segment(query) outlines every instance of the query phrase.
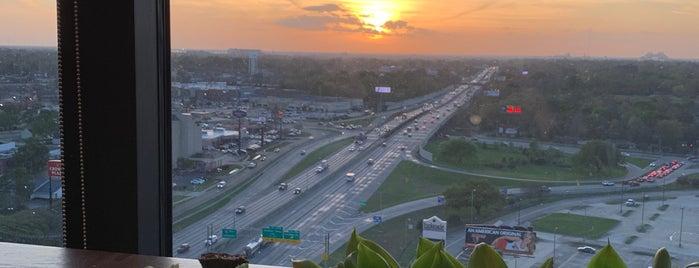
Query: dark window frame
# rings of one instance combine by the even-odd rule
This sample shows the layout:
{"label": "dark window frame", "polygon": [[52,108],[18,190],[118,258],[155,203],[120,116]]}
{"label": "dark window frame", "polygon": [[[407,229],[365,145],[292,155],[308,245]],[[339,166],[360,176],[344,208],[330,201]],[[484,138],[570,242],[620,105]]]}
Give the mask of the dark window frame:
{"label": "dark window frame", "polygon": [[171,132],[169,0],[133,1],[93,1],[57,0],[58,21],[59,91],[61,106],[61,135],[64,185],[63,189],[64,247],[79,248],[151,255],[172,256]]}

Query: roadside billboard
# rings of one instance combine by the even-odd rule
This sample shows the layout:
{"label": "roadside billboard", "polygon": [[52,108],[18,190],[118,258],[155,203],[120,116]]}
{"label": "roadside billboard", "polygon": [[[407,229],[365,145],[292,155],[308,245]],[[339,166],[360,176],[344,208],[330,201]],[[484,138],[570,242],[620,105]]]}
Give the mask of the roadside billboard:
{"label": "roadside billboard", "polygon": [[474,246],[482,242],[490,245],[496,250],[503,253],[526,255],[533,255],[536,248],[535,244],[536,238],[536,233],[532,231],[528,230],[495,227],[493,226],[477,226],[467,225],[466,227],[465,244],[467,248],[473,249]]}
{"label": "roadside billboard", "polygon": [[60,177],[62,176],[61,167],[61,160],[49,160],[48,163],[48,176],[51,177]]}
{"label": "roadside billboard", "polygon": [[380,93],[391,93],[391,87],[380,86],[376,86],[378,87],[375,87],[375,92]]}

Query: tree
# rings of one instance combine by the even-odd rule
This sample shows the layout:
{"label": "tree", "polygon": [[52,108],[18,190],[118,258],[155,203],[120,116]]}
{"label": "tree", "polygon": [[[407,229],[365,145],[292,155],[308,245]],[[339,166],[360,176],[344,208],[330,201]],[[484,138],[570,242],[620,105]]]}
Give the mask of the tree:
{"label": "tree", "polygon": [[572,157],[573,165],[578,170],[592,174],[601,174],[606,168],[610,168],[615,166],[621,162],[622,158],[619,151],[610,144],[602,141],[594,140],[583,145],[578,153]]}
{"label": "tree", "polygon": [[[489,207],[498,207],[504,204],[505,200],[504,196],[500,194],[499,189],[486,181],[482,180],[470,180],[447,188],[444,194],[447,206],[458,209],[469,208],[473,205],[477,215],[480,215],[482,208]],[[471,203],[472,197],[473,199],[473,203]]]}
{"label": "tree", "polygon": [[42,170],[39,168],[46,168],[46,164],[48,160],[49,149],[44,145],[36,138],[32,138],[25,140],[25,145],[19,147],[13,157],[9,166],[13,168],[17,168],[21,167],[26,169],[29,173],[33,173]]}

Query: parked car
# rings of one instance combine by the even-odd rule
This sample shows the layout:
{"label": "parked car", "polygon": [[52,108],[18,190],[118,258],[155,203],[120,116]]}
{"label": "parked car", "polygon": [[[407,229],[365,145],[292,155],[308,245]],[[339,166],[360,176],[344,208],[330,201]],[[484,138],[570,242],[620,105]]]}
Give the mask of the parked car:
{"label": "parked car", "polygon": [[282,191],[286,190],[288,188],[288,184],[286,183],[280,183],[280,185],[278,187],[279,190]]}
{"label": "parked car", "polygon": [[244,206],[239,206],[237,209],[236,207],[235,214],[237,214],[239,215],[245,213],[246,209],[246,207]]}
{"label": "parked car", "polygon": [[583,247],[578,247],[577,250],[581,252],[594,254],[596,253],[596,249],[592,247],[588,246],[581,246]]}
{"label": "parked car", "polygon": [[176,250],[177,253],[183,253],[189,250],[190,249],[190,245],[188,243],[184,243],[180,245]]}

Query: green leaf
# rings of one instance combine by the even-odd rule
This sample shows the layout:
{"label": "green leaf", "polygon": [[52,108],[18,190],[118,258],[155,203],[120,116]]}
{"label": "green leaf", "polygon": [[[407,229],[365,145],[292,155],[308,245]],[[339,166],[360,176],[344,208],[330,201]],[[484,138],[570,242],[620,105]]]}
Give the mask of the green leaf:
{"label": "green leaf", "polygon": [[292,267],[295,268],[322,268],[321,266],[309,260],[298,260],[294,259],[293,261],[292,259]]}
{"label": "green leaf", "polygon": [[[379,255],[386,263],[390,268],[400,268],[400,267],[397,261],[383,248],[381,246],[370,240],[357,236],[359,238],[358,249],[365,247],[371,249],[374,253]],[[359,253],[357,256],[357,266],[362,268],[365,267],[375,267],[373,266],[364,266],[360,265],[360,260],[361,256]]]}
{"label": "green leaf", "polygon": [[691,263],[685,266],[684,268],[695,267],[699,267],[699,262],[694,262],[692,263]]}
{"label": "green leaf", "polygon": [[608,240],[608,244],[592,257],[591,261],[588,263],[587,268],[626,268],[627,266],[621,258],[612,247]]}
{"label": "green leaf", "polygon": [[[445,250],[443,248],[439,251],[441,255],[442,254],[444,259],[448,261],[450,265],[447,267],[458,268],[464,268],[466,267],[453,256]],[[442,266],[437,266],[440,267]]]}
{"label": "green leaf", "polygon": [[345,256],[350,256],[352,253],[357,251],[357,248],[360,238],[356,232],[356,228],[354,228],[352,233],[348,242],[347,245],[345,252]]}
{"label": "green leaf", "polygon": [[416,258],[418,258],[431,249],[436,246],[436,243],[430,240],[423,237],[419,237],[419,241],[417,247],[417,253]]}
{"label": "green leaf", "polygon": [[657,250],[653,260],[652,267],[655,268],[671,268],[671,259],[669,254],[666,248],[665,247],[661,247],[661,248]]}
{"label": "green leaf", "polygon": [[[440,243],[436,244],[432,242],[433,246],[428,249],[420,254],[420,255],[417,259],[413,261],[409,267],[420,267],[418,268],[434,267],[435,258],[437,258],[438,252],[441,246],[443,245]],[[425,242],[424,247],[426,247],[430,243],[426,243]]]}
{"label": "green leaf", "polygon": [[481,242],[474,247],[473,251],[470,256],[467,268],[481,268],[485,267],[492,268],[507,268],[506,264],[500,255],[491,247],[487,244]]}
{"label": "green leaf", "polygon": [[553,257],[549,257],[539,268],[553,268]]}
{"label": "green leaf", "polygon": [[385,259],[378,253],[371,248],[365,245],[363,241],[358,244],[357,267],[361,267],[384,268],[391,268]]}

